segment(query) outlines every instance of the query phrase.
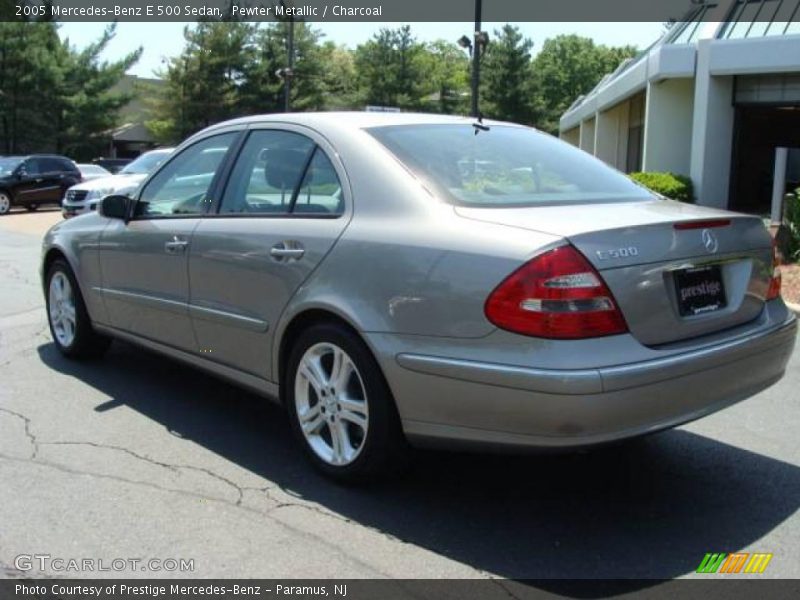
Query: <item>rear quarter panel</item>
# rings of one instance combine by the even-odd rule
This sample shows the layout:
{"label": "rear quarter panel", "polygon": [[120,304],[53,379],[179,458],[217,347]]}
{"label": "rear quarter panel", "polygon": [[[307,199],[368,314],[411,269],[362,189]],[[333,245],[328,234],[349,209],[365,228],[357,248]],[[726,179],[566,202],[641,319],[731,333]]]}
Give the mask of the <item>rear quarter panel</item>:
{"label": "rear quarter panel", "polygon": [[361,331],[457,338],[480,338],[496,329],[485,317],[483,308],[487,296],[501,281],[528,259],[545,248],[561,242],[559,237],[523,229],[465,219],[458,216],[452,207],[435,197],[370,135],[327,131],[333,145],[337,148],[351,186],[354,210],[352,221],[329,254],[291,300],[280,321],[276,343],[281,339],[281,332],[296,315],[311,308],[324,308],[339,315]]}

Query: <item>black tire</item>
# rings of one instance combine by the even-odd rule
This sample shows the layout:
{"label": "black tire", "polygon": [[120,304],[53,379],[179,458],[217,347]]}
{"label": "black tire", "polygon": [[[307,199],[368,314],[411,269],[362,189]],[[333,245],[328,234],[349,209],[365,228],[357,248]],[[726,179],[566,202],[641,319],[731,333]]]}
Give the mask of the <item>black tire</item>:
{"label": "black tire", "polygon": [[26,209],[30,212],[38,211],[39,205],[35,203],[31,203],[26,206]]}
{"label": "black tire", "polygon": [[[341,483],[364,483],[382,480],[399,473],[408,465],[410,451],[404,436],[392,394],[377,362],[368,348],[360,338],[348,328],[335,323],[321,323],[312,326],[301,333],[294,342],[290,352],[283,383],[285,392],[284,398],[294,433],[314,467],[327,476]],[[360,452],[352,462],[342,466],[329,464],[315,453],[302,431],[295,398],[295,381],[300,361],[308,349],[320,343],[334,344],[346,352],[358,371],[366,396],[369,414],[367,431]]]}
{"label": "black tire", "polygon": [[10,193],[4,190],[0,190],[0,217],[9,213],[13,204],[13,198]]}
{"label": "black tire", "polygon": [[[93,329],[88,313],[77,282],[68,263],[61,259],[56,259],[50,266],[47,272],[45,294],[48,323],[53,340],[58,350],[65,356],[72,359],[84,359],[101,357],[108,349],[111,339],[99,334]],[[75,331],[74,336],[68,344],[62,343],[56,333],[51,316],[50,295],[51,282],[57,273],[61,273],[68,279],[71,289],[75,307]]]}

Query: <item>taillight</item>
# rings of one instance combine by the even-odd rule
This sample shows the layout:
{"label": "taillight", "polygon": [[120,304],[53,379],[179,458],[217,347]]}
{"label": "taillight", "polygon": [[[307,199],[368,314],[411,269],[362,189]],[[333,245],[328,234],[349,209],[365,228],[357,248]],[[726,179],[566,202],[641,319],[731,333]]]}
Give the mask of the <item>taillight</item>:
{"label": "taillight", "polygon": [[780,295],[782,282],[776,244],[775,240],[773,238],[772,249],[772,272],[766,300],[772,300],[778,298]]}
{"label": "taillight", "polygon": [[516,333],[552,339],[574,339],[604,336],[627,332],[627,326],[612,294],[597,271],[573,246],[566,245],[546,252],[532,259],[504,280],[490,295],[485,304],[485,313],[490,322],[499,327]]}

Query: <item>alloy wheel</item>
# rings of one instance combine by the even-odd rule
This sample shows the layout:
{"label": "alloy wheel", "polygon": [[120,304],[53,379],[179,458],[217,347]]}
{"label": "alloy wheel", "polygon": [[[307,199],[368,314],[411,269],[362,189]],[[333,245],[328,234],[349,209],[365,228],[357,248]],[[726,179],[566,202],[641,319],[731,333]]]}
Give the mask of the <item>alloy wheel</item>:
{"label": "alloy wheel", "polygon": [[11,205],[11,201],[9,196],[4,193],[0,193],[0,215],[6,214],[10,211]]}
{"label": "alloy wheel", "polygon": [[303,436],[314,453],[327,464],[341,467],[352,463],[360,454],[366,441],[369,424],[368,399],[362,378],[353,360],[341,347],[328,342],[322,342],[309,347],[300,359],[295,378],[295,408]]}
{"label": "alloy wheel", "polygon": [[53,331],[60,345],[68,348],[73,342],[75,338],[77,322],[75,299],[72,287],[66,275],[62,271],[57,271],[52,276],[49,286],[49,316]]}

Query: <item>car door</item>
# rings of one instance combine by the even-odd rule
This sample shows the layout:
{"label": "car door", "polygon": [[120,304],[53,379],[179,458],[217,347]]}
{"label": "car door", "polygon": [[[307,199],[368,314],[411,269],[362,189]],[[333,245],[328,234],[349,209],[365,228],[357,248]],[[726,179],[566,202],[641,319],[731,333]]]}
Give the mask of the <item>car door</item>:
{"label": "car door", "polygon": [[345,200],[344,171],[329,144],[315,134],[287,126],[283,129],[257,129],[250,132],[231,171],[216,213],[205,217],[195,231],[189,259],[189,275],[191,283],[190,312],[201,353],[208,358],[269,380],[274,378],[271,369],[271,349],[273,330],[287,302],[327,253],[345,228],[351,210]]}
{"label": "car door", "polygon": [[65,172],[60,160],[54,157],[43,157],[38,159],[41,172],[39,178],[39,184],[36,196],[36,201],[41,204],[47,204],[60,203],[63,188]]}
{"label": "car door", "polygon": [[41,158],[33,157],[26,160],[20,168],[18,172],[18,180],[14,187],[13,192],[16,204],[32,204],[41,202],[42,190],[45,186],[44,173],[44,166]]}
{"label": "car door", "polygon": [[189,294],[188,259],[193,232],[210,203],[209,193],[227,154],[239,132],[228,132],[207,137],[188,146],[175,155],[145,184],[133,205],[131,219],[127,222],[115,219],[109,223],[102,235],[100,257],[103,284],[102,293],[111,324],[115,328],[186,351],[197,351],[187,306]]}

